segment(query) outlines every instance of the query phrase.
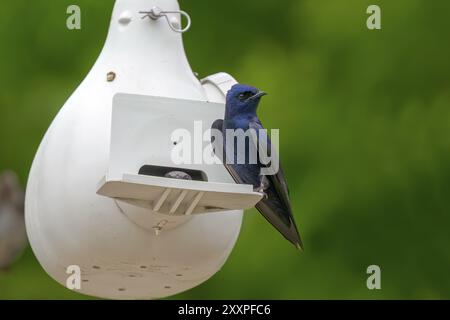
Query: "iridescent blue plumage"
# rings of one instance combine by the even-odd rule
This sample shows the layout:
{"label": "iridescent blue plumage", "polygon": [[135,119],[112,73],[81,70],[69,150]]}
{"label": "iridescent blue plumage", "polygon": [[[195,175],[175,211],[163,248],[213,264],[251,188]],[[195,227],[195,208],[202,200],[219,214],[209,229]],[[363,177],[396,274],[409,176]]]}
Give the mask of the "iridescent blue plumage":
{"label": "iridescent blue plumage", "polygon": [[[223,150],[224,156],[224,165],[237,183],[254,185],[255,191],[264,193],[265,197],[255,206],[266,219],[281,233],[298,248],[302,248],[302,243],[293,217],[289,199],[289,192],[283,171],[280,164],[278,172],[271,175],[261,175],[261,169],[266,167],[258,155],[256,163],[250,161],[249,155],[256,144],[248,140],[245,142],[245,150],[239,150],[236,139],[228,141],[226,131],[241,129],[245,131],[252,129],[258,134],[263,127],[256,113],[261,97],[266,94],[251,86],[237,84],[230,89],[227,95],[225,115],[224,120],[216,120],[213,125],[213,129],[219,130],[223,133],[224,141],[223,146],[218,145],[217,141],[212,141],[216,150]],[[238,163],[238,156],[245,151],[245,162],[241,164]],[[271,151],[271,141],[267,137],[267,149]],[[273,158],[277,155],[274,154],[268,154]],[[232,143],[235,148],[230,148]]]}

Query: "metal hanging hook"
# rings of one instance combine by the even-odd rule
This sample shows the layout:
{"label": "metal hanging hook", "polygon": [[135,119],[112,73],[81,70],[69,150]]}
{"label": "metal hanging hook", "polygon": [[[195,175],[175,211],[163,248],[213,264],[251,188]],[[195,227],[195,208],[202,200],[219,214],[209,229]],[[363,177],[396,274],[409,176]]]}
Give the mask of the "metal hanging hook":
{"label": "metal hanging hook", "polygon": [[[175,32],[179,33],[183,33],[189,30],[191,26],[191,17],[184,11],[164,11],[160,8],[158,7],[154,7],[149,11],[140,11],[139,13],[145,15],[141,18],[144,19],[148,17],[153,20],[157,20],[163,17],[166,19],[171,29]],[[178,22],[180,23],[180,28],[176,28],[170,20],[168,14],[181,14],[181,15],[186,17],[187,21],[187,24],[185,28],[181,28],[182,22],[182,21]]]}

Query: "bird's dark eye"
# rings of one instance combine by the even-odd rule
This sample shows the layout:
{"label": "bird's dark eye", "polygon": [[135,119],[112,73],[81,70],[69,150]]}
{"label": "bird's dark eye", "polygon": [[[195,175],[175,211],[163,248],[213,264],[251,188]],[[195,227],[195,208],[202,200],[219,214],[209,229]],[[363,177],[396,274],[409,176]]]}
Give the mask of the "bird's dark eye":
{"label": "bird's dark eye", "polygon": [[248,91],[249,92],[246,92],[239,94],[239,99],[242,101],[246,100],[252,96],[252,92]]}

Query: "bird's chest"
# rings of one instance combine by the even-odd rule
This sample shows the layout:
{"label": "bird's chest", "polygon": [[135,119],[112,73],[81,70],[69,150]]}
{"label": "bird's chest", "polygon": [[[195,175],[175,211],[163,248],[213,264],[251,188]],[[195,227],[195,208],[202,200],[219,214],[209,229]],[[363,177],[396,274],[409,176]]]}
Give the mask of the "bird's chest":
{"label": "bird's chest", "polygon": [[253,120],[254,122],[254,117],[240,117],[238,118],[231,119],[229,120],[225,120],[225,129],[229,129],[234,130],[241,129],[245,131],[249,129],[250,128],[250,124]]}

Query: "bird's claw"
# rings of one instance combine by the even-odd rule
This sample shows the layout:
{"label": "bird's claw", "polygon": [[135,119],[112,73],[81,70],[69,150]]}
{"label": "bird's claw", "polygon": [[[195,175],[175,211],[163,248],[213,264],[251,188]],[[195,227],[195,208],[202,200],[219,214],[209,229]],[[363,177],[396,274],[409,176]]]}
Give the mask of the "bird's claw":
{"label": "bird's claw", "polygon": [[266,192],[265,192],[269,187],[269,183],[266,176],[262,176],[261,181],[259,187],[255,188],[254,191],[259,193],[263,194],[264,199],[268,199],[269,198]]}
{"label": "bird's claw", "polygon": [[254,189],[254,192],[257,192],[262,194],[264,199],[268,199],[268,196],[266,192],[265,193],[265,188],[262,186],[259,187]]}

